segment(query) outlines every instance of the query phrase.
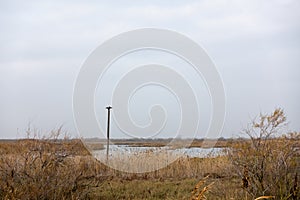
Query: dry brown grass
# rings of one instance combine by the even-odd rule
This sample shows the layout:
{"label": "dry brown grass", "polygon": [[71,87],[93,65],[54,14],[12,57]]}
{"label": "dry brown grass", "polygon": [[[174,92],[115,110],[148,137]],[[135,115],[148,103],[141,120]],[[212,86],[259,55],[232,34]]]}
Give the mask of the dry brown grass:
{"label": "dry brown grass", "polygon": [[207,180],[209,176],[207,176],[205,177],[196,184],[193,191],[192,190],[192,194],[190,200],[201,200],[206,199],[205,193],[206,195],[207,191],[208,193],[210,189],[214,183],[215,182],[209,183],[211,184],[206,185]]}
{"label": "dry brown grass", "polygon": [[[58,139],[57,135],[47,138],[0,142],[0,199],[189,199],[191,194],[193,199],[203,199],[205,195],[207,199],[247,199],[264,198],[275,195],[275,199],[299,199],[299,177],[293,170],[299,166],[299,143],[298,133],[277,138],[269,138],[265,140],[254,139],[231,143],[233,149],[229,149],[230,156],[224,155],[215,157],[199,158],[182,157],[164,168],[146,173],[127,173],[112,169],[97,161],[86,149],[80,140]],[[263,169],[263,181],[264,187],[273,189],[267,192],[254,195],[252,187],[259,188],[260,183],[256,180],[261,174],[254,174]],[[242,177],[247,184],[242,187]],[[257,165],[264,160],[264,167]],[[285,195],[279,196],[276,190]]]}
{"label": "dry brown grass", "polygon": [[274,199],[276,197],[274,196],[262,196],[255,199],[255,200],[268,199]]}
{"label": "dry brown grass", "polygon": [[297,178],[300,168],[300,156],[299,152],[300,142],[300,133],[293,133],[281,136],[277,136],[286,125],[286,119],[282,109],[277,109],[269,115],[262,115],[256,120],[254,120],[244,132],[251,138],[249,140],[238,143],[234,143],[228,153],[236,170],[243,182],[243,187],[253,199],[260,196],[274,196],[278,199],[299,199],[299,188],[292,185],[299,185]]}
{"label": "dry brown grass", "polygon": [[208,174],[215,178],[220,178],[229,175],[228,170],[230,167],[230,161],[224,156],[213,158],[195,158],[183,157],[177,160],[173,163],[165,168],[151,172],[135,174],[122,172],[109,168],[96,160],[90,154],[84,147],[80,140],[56,139],[25,139],[12,142],[0,142],[0,149],[1,153],[0,160],[0,197],[6,199],[81,199],[97,197],[97,188],[101,188],[103,183],[113,179],[117,179],[130,181],[135,180],[147,181],[176,180],[183,180],[191,178],[202,178]]}
{"label": "dry brown grass", "polygon": [[[97,169],[98,162],[91,157],[89,153],[83,146],[80,140],[72,140],[44,139],[40,140],[34,139],[26,139],[13,142],[9,142],[5,143],[1,142],[0,147],[1,154],[0,159],[0,198],[5,199],[83,199],[89,197],[89,188],[98,186],[100,182]],[[84,159],[75,160],[79,156]]]}
{"label": "dry brown grass", "polygon": [[[111,198],[121,196],[131,199],[133,194],[137,195],[134,199],[139,199],[138,195],[145,196],[142,192],[135,191],[137,187],[133,183],[139,184],[143,183],[146,188],[151,186],[146,184],[169,181],[169,185],[161,188],[166,190],[165,192],[179,196],[176,192],[171,190],[178,188],[178,182],[184,182],[190,179],[201,179],[209,174],[210,177],[205,179],[206,182],[200,181],[195,188],[198,192],[192,194],[198,198],[204,198],[203,194],[209,199],[245,199],[248,195],[242,192],[241,180],[232,172],[234,168],[230,159],[226,156],[222,156],[206,158],[196,158],[182,157],[167,167],[153,172],[136,174],[121,172],[107,167],[96,160],[86,151],[80,140],[22,140],[17,142],[8,144],[0,143],[0,150],[7,154],[1,154],[0,161],[0,197],[8,199],[77,199],[96,198],[103,195],[105,190],[110,190],[110,193],[105,194],[105,198]],[[131,188],[121,186],[123,181],[132,182]],[[190,185],[191,190],[184,189],[188,196],[194,186]],[[122,195],[117,188],[120,188],[129,195]],[[161,195],[152,193],[147,195],[147,199],[153,195],[160,196]],[[210,182],[216,182],[212,186]]]}

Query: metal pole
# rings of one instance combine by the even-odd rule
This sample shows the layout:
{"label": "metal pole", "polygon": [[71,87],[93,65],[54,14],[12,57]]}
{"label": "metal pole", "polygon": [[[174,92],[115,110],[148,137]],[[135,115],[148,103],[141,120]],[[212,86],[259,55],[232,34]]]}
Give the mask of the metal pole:
{"label": "metal pole", "polygon": [[106,159],[108,163],[109,153],[109,144],[110,134],[109,136],[110,132],[110,111],[112,107],[111,106],[107,106],[106,108],[108,111],[107,127],[107,148]]}

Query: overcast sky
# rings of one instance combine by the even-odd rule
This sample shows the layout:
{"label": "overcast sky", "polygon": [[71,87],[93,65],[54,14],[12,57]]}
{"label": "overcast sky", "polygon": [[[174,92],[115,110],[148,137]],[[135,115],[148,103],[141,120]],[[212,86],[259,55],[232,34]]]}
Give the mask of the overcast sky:
{"label": "overcast sky", "polygon": [[[226,118],[222,136],[226,137],[237,136],[239,132],[251,119],[261,112],[270,112],[277,107],[283,107],[288,117],[290,130],[300,130],[300,30],[300,1],[294,0],[269,0],[264,1],[254,0],[244,1],[238,0],[162,1],[148,1],[144,0],[132,1],[18,1],[0,1],[0,109],[0,138],[7,138],[23,137],[29,121],[36,127],[45,131],[50,130],[62,124],[72,135],[76,135],[76,130],[72,112],[72,97],[73,87],[82,64],[91,52],[104,41],[120,33],[134,29],[148,27],[163,28],[180,32],[200,44],[207,52],[216,65],[223,80],[226,93]],[[105,109],[99,118],[100,122],[105,124]],[[117,133],[114,137],[123,137]],[[136,97],[142,102],[144,98]],[[117,131],[115,126],[112,131]]]}

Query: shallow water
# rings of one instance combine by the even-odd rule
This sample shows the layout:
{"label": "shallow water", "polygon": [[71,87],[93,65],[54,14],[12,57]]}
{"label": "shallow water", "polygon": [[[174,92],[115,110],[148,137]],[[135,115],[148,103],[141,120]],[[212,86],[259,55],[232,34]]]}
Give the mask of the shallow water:
{"label": "shallow water", "polygon": [[[162,150],[170,151],[170,153],[178,154],[182,154],[189,157],[196,157],[200,158],[211,157],[215,157],[223,154],[223,148],[204,148],[196,147],[190,148],[172,149],[168,149],[168,147],[134,147],[126,145],[110,145],[109,149],[110,155],[118,154],[122,153],[123,154],[131,154],[142,153],[151,152],[155,151]],[[102,150],[97,150],[93,152],[96,154],[106,154],[106,145],[104,145],[104,149]]]}

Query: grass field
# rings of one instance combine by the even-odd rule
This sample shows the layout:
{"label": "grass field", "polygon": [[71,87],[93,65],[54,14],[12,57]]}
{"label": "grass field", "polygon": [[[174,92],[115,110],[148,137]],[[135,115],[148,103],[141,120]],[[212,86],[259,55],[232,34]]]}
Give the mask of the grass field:
{"label": "grass field", "polygon": [[[6,141],[0,141],[0,197],[3,199],[198,199],[192,197],[196,190],[204,191],[205,195],[207,199],[255,199],[243,187],[243,174],[239,174],[228,155],[214,157],[200,158],[196,158],[182,157],[167,167],[153,172],[133,174],[118,171],[107,167],[92,157],[80,140],[42,140],[26,139],[28,140]],[[200,195],[199,199],[205,198]],[[205,179],[205,181],[197,185],[200,182]],[[292,176],[291,181],[294,180]]]}
{"label": "grass field", "polygon": [[[256,200],[263,199],[300,200],[300,185],[299,181],[300,167],[300,132],[294,132],[278,135],[286,124],[286,118],[282,109],[277,109],[269,115],[261,115],[258,119],[253,121],[244,132],[250,138],[246,140],[212,141],[205,142],[205,147],[216,143],[218,147],[224,147],[224,153],[218,156],[202,158],[183,156],[159,170],[155,169],[158,164],[168,161],[169,156],[154,157],[152,161],[145,158],[153,156],[152,152],[146,152],[141,156],[131,157],[131,167],[139,167],[145,165],[155,166],[152,171],[140,173],[129,173],[130,169],[126,172],[113,169],[96,160],[87,149],[103,149],[103,145],[91,142],[86,145],[79,139],[58,139],[62,129],[51,132],[50,137],[41,139],[31,139],[0,141],[0,199],[123,199],[217,199]],[[119,141],[115,140],[116,143],[134,146],[153,146],[157,147],[168,144],[168,140],[143,141],[144,140]],[[122,161],[122,157],[111,157],[108,162],[127,165]],[[203,146],[203,140],[195,140],[191,146]]]}

